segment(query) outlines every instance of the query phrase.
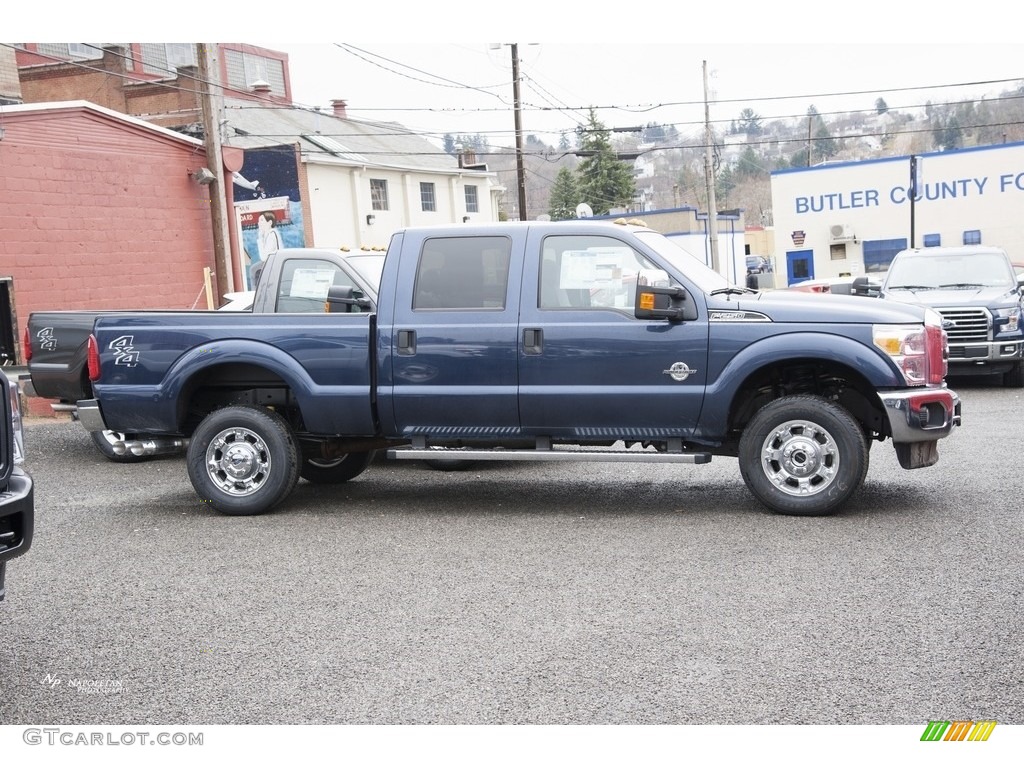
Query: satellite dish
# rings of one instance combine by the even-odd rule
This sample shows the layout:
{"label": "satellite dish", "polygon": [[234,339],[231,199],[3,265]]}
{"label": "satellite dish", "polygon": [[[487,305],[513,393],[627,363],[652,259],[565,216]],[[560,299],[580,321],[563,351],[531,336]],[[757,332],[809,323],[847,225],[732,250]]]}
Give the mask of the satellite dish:
{"label": "satellite dish", "polygon": [[575,208],[576,217],[580,219],[593,217],[593,209],[586,203],[581,203]]}

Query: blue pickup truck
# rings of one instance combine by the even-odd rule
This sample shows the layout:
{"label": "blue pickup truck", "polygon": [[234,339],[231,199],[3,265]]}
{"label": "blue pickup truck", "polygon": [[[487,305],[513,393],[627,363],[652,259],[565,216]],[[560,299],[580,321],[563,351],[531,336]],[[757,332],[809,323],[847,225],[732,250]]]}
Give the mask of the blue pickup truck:
{"label": "blue pickup truck", "polygon": [[110,429],[132,434],[142,441],[187,443],[187,471],[198,497],[226,515],[260,514],[282,503],[301,477],[313,483],[343,483],[363,473],[377,450],[397,459],[706,463],[715,455],[736,457],[748,490],[771,511],[797,515],[825,515],[839,510],[865,478],[871,442],[891,439],[904,469],[930,466],[938,460],[937,444],[960,423],[960,399],[945,384],[947,345],[939,314],[920,306],[739,288],[641,221],[580,221],[409,228],[392,235],[375,302],[313,270],[292,281],[295,296],[325,301],[326,313],[247,315],[228,313],[108,313],[97,317],[89,347],[89,371],[95,398],[78,402],[79,419],[87,430]]}

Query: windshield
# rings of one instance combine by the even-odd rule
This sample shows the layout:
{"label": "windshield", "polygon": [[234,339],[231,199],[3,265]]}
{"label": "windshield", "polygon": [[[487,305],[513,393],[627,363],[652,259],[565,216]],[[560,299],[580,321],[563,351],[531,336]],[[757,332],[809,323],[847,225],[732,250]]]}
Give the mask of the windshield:
{"label": "windshield", "polygon": [[731,283],[727,279],[710,268],[703,261],[660,233],[637,231],[636,236],[679,271],[694,282],[706,293],[723,288],[729,287]]}
{"label": "windshield", "polygon": [[379,290],[384,261],[384,253],[378,254],[352,255],[345,258],[375,290]]}
{"label": "windshield", "polygon": [[906,253],[893,260],[889,271],[885,290],[922,290],[995,287],[1011,287],[1016,283],[1008,260],[999,253],[970,253],[943,255],[924,253]]}

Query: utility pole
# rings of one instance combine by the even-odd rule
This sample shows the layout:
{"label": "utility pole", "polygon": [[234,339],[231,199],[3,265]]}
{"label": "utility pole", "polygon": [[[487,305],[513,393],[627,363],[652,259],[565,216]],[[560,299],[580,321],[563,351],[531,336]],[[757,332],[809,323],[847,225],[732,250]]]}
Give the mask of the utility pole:
{"label": "utility pole", "polygon": [[711,264],[713,270],[722,274],[718,250],[717,211],[713,166],[713,154],[714,136],[711,125],[708,97],[708,75],[706,59],[703,63],[704,96],[705,114],[705,173],[707,190],[708,212],[708,235],[710,240]]}
{"label": "utility pole", "polygon": [[909,208],[910,214],[910,248],[916,247],[915,242],[915,205],[918,189],[918,160],[917,156],[912,154],[910,158]]}
{"label": "utility pole", "polygon": [[519,217],[522,222],[527,220],[526,180],[524,165],[521,114],[520,82],[518,48],[518,44],[512,43],[511,48],[514,98],[514,113],[518,193]]}
{"label": "utility pole", "polygon": [[234,285],[226,203],[226,187],[221,145],[219,106],[222,100],[215,44],[197,43],[200,100],[206,157],[215,180],[205,187],[209,194],[215,262],[217,277],[218,297],[234,290]]}

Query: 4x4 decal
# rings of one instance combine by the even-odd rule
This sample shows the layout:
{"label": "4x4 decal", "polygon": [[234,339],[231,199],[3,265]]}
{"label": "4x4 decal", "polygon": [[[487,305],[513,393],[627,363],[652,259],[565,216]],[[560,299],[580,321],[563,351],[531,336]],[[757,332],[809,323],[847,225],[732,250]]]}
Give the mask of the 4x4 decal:
{"label": "4x4 decal", "polygon": [[129,367],[135,367],[139,361],[139,353],[134,349],[133,342],[133,336],[128,335],[116,338],[109,343],[108,347],[114,354],[114,361],[115,365],[123,365]]}

